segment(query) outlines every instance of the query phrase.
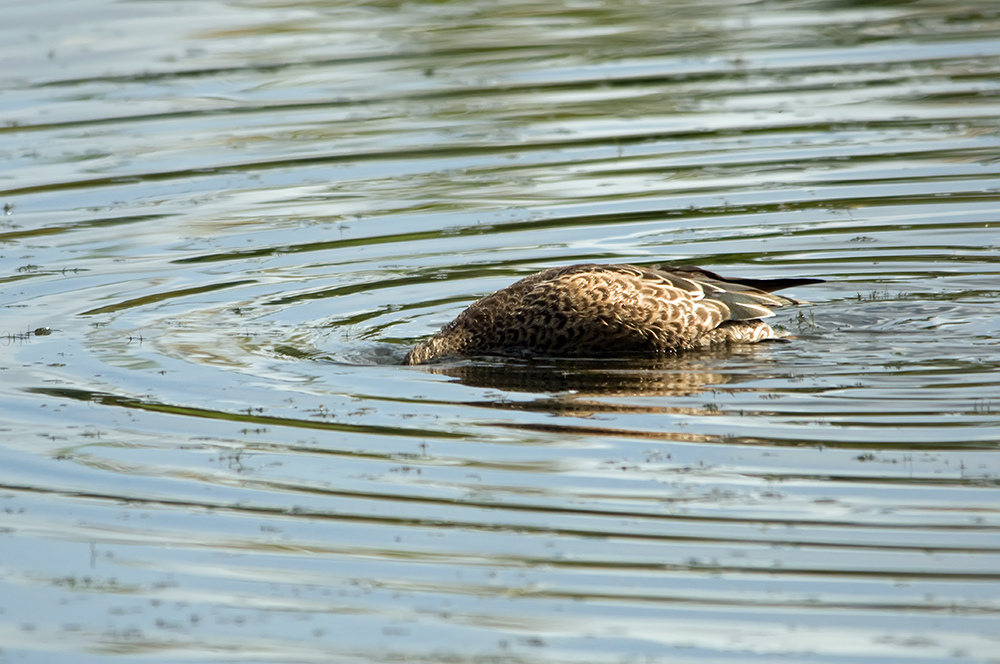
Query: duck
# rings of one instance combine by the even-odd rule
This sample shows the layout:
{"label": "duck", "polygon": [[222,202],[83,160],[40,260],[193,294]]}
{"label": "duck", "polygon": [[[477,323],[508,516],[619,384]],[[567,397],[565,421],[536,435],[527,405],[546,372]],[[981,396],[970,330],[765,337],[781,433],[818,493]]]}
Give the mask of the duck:
{"label": "duck", "polygon": [[817,278],[784,278],[768,279],[728,278],[697,266],[677,265],[644,267],[630,264],[606,264],[586,263],[546,269],[475,301],[436,334],[413,347],[403,359],[403,365],[417,365],[449,359],[482,356],[616,357],[646,353],[676,353],[730,343],[754,343],[786,336],[760,319],[775,315],[772,309],[805,302],[774,294],[778,290],[825,281]]}

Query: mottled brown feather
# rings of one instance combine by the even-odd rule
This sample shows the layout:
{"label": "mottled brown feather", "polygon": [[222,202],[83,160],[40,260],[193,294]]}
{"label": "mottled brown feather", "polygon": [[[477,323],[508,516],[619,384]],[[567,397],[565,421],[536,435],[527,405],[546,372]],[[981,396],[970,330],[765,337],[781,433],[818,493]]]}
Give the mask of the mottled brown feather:
{"label": "mottled brown feather", "polygon": [[819,279],[780,279],[770,280],[728,279],[698,267],[647,268],[630,265],[582,264],[544,270],[476,301],[437,334],[412,349],[404,359],[404,364],[419,364],[443,357],[495,354],[540,354],[558,356],[608,356],[647,352],[673,352],[728,342],[755,342],[777,336],[773,329],[758,319],[773,315],[772,309],[797,301],[772,294],[770,290],[823,281]]}

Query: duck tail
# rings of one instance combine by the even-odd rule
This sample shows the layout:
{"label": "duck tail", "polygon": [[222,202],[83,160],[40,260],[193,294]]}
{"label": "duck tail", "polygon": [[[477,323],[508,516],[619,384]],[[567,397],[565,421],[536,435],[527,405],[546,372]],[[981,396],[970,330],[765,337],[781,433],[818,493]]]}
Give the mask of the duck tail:
{"label": "duck tail", "polygon": [[695,266],[681,265],[683,266],[669,266],[669,270],[684,273],[688,273],[701,276],[720,283],[739,284],[770,293],[775,291],[798,286],[825,282],[825,279],[800,277],[796,278],[782,278],[762,279],[725,277],[714,272]]}

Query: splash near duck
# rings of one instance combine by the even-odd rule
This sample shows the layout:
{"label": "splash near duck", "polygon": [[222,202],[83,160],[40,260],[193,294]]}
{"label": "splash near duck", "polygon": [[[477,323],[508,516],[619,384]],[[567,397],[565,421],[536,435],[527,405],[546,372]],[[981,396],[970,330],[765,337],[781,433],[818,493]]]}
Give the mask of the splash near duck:
{"label": "splash near duck", "polygon": [[707,270],[691,266],[648,268],[631,265],[581,264],[544,270],[476,301],[432,337],[411,349],[402,362],[411,366],[445,358],[481,355],[541,355],[571,357],[604,357],[643,353],[670,353],[728,343],[752,343],[784,336],[759,319],[774,315],[772,309],[801,302],[772,293],[776,290],[824,281],[812,278],[754,279],[726,278]]}

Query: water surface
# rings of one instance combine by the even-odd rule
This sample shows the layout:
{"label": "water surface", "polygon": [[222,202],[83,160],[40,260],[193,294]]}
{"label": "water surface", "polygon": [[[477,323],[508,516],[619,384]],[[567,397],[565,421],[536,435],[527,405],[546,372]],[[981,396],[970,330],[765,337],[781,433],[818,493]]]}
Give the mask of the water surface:
{"label": "water surface", "polygon": [[[0,662],[221,661],[286,662],[751,662],[997,662],[1000,630],[1000,266],[1000,9],[977,2],[819,2],[349,3],[249,1],[168,3],[59,0],[7,7],[0,37],[0,481]],[[426,367],[400,367],[404,353],[477,298],[542,268],[583,262],[689,263],[745,277],[814,276],[828,280],[790,293],[809,302],[776,317],[793,341],[648,360],[473,360]]]}

